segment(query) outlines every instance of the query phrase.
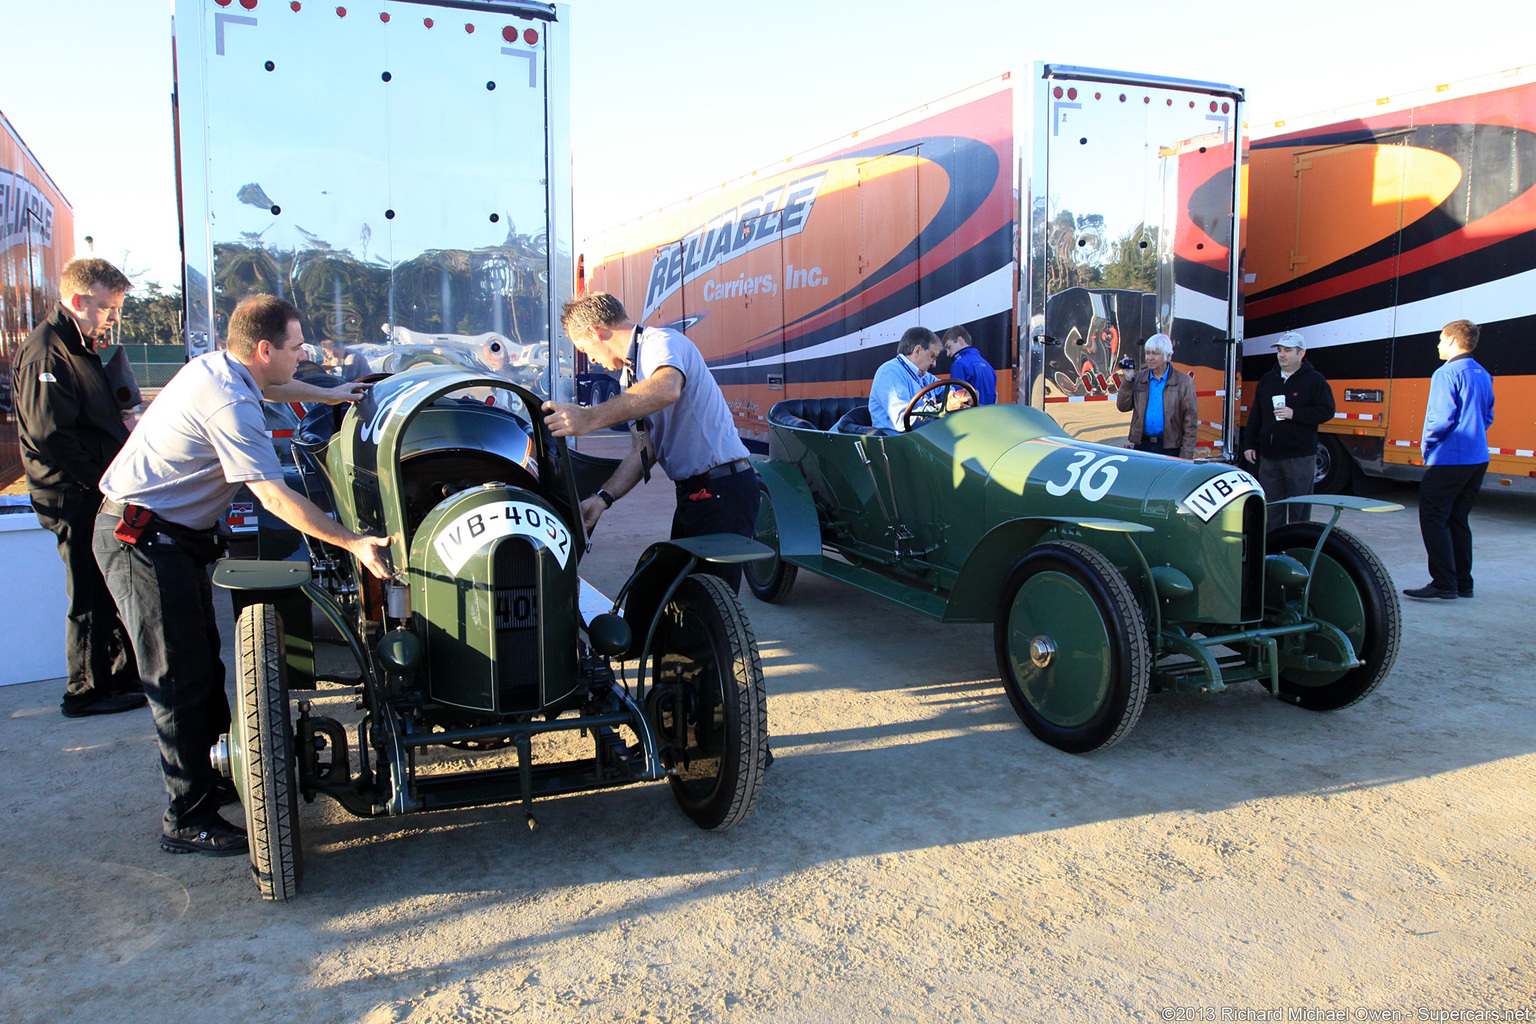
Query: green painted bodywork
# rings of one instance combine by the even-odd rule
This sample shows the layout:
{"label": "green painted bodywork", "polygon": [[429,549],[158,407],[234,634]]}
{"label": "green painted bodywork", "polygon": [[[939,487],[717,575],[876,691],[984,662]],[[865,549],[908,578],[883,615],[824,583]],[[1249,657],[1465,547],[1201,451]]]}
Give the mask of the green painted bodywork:
{"label": "green painted bodywork", "polygon": [[[223,561],[213,581],[233,592],[237,608],[253,603],[274,603],[283,615],[290,687],[315,686],[313,652],[308,638],[312,607],[330,619],[354,655],[366,715],[355,748],[367,754],[359,776],[320,778],[312,748],[299,753],[304,786],[332,794],[356,815],[396,813],[543,795],[665,777],[660,748],[644,711],[646,665],[661,610],[684,578],[705,562],[725,563],[772,556],[770,550],[745,537],[715,536],[657,543],[645,552],[612,608],[625,622],[603,624],[605,637],[631,636],[623,656],[643,659],[633,694],[615,683],[607,658],[586,640],[586,616],[600,613],[582,606],[579,562],[587,548],[578,503],[610,476],[618,462],[575,453],[543,428],[540,397],[505,381],[449,366],[426,366],[380,380],[362,402],[312,426],[336,428],[295,439],[297,453],[319,469],[325,495],[341,526],[387,537],[395,580],[367,599],[350,586],[378,587],[349,556],[350,577],[318,568],[332,551],[315,543],[316,582],[306,561]],[[639,763],[621,766],[603,758],[534,765],[530,740],[537,734],[561,730],[598,733],[625,725],[639,738]],[[449,742],[517,745],[517,768],[417,777],[413,749]],[[303,713],[297,731],[327,737],[344,764],[345,731],[339,723]],[[469,388],[497,391],[497,406],[453,396]],[[408,614],[391,613],[391,590],[396,604],[408,592]],[[368,619],[366,608],[383,604],[384,617]]]}
{"label": "green painted bodywork", "polygon": [[[1163,595],[1169,616],[1196,622],[1256,622],[1263,612],[1256,597],[1244,603],[1245,583],[1258,579],[1244,557],[1245,520],[1262,514],[1262,493],[1251,493],[1228,504],[1208,523],[1180,506],[1180,499],[1234,470],[1225,465],[1190,463],[1066,438],[1048,415],[1027,407],[994,405],[949,414],[910,433],[876,438],[773,426],[771,457],[757,465],[772,498],[786,561],[844,579],[849,574],[828,565],[822,543],[886,582],[858,585],[949,622],[992,622],[999,588],[1018,558],[1036,543],[1057,539],[1078,541],[1100,549],[1150,598],[1157,579],[1142,567],[1176,566],[1196,585]],[[1093,518],[1135,524],[1135,531],[1097,529],[1074,522]]]}
{"label": "green painted bodywork", "polygon": [[[1195,462],[1071,439],[1043,411],[1014,405],[994,405],[953,412],[904,434],[870,436],[785,426],[771,419],[770,455],[755,462],[772,509],[778,553],[783,560],[947,622],[991,622],[1010,613],[998,601],[1012,569],[1033,546],[1050,541],[1070,541],[1096,548],[1124,575],[1146,615],[1157,655],[1182,654],[1189,660],[1152,673],[1152,689],[1218,690],[1238,678],[1261,679],[1277,691],[1281,666],[1335,677],[1358,664],[1353,647],[1362,634],[1359,609],[1331,607],[1317,615],[1306,597],[1314,585],[1338,603],[1354,593],[1326,558],[1311,575],[1318,550],[1286,553],[1286,571],[1302,569],[1304,585],[1282,589],[1266,578],[1264,494],[1251,476],[1226,464]],[[1385,511],[1399,506],[1360,499],[1313,495],[1301,500],[1338,510]],[[1063,700],[1063,720],[1096,705],[1098,694],[1038,695],[1044,706]],[[1212,651],[1218,635],[1250,653],[1242,664],[1220,663]],[[1050,582],[1040,581],[1028,599],[1050,600]],[[1329,622],[1356,623],[1340,630]]]}

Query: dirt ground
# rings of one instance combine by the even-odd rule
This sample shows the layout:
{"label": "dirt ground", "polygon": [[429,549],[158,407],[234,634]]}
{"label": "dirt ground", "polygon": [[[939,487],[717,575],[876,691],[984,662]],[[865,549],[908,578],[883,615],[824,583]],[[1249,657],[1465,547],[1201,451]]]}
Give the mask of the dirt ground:
{"label": "dirt ground", "polygon": [[[1478,596],[1470,602],[1404,602],[1405,640],[1394,672],[1374,697],[1349,711],[1316,715],[1276,701],[1251,684],[1209,697],[1154,695],[1136,729],[1115,749],[1085,757],[1062,754],[1030,737],[1000,691],[988,627],[946,627],[805,575],[782,607],[742,598],[763,655],[776,760],[749,821],[729,834],[702,833],[678,811],[664,783],[579,795],[538,804],[542,832],[529,833],[515,805],[379,820],[354,819],[323,798],[301,811],[307,870],[301,897],[283,906],[260,901],[244,860],[166,856],[155,843],[164,801],[148,712],[72,721],[58,715],[59,681],[0,688],[0,1016],[17,1021],[225,1020],[331,1022],[891,1022],[1151,1020],[1531,1020],[1536,1013],[1536,780],[1534,498],[1486,494],[1476,514]],[[586,576],[612,594],[647,541],[666,533],[671,489],[661,480],[619,504],[602,522]],[[1426,581],[1410,486],[1381,487],[1409,511],[1347,520],[1382,556],[1400,587]]]}

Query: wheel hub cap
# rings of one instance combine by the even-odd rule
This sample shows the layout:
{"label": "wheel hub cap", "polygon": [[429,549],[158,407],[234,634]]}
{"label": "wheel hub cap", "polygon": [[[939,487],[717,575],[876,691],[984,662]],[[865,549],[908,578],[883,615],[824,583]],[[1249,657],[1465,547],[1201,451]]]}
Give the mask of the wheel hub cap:
{"label": "wheel hub cap", "polygon": [[1056,652],[1056,646],[1050,637],[1041,635],[1033,638],[1029,648],[1030,658],[1035,667],[1043,669],[1050,665]]}

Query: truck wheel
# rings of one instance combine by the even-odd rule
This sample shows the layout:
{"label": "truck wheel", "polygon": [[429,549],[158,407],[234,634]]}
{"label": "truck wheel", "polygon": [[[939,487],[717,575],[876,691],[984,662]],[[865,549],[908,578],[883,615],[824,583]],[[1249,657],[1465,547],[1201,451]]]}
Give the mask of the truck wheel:
{"label": "truck wheel", "polygon": [[1129,732],[1141,714],[1148,691],[1152,657],[1137,598],[1114,565],[1097,550],[1072,542],[1049,542],[1030,549],[1013,568],[1001,592],[994,621],[994,642],[1003,686],[1021,719],[1037,738],[1068,753],[1085,753],[1113,746]]}
{"label": "truck wheel", "polygon": [[242,756],[236,769],[243,777],[243,794],[253,876],[264,900],[285,901],[296,894],[302,873],[295,749],[290,718],[281,621],[274,605],[247,605],[237,620],[237,729]]}
{"label": "truck wheel", "polygon": [[[1379,686],[1394,664],[1401,640],[1401,617],[1397,591],[1385,566],[1368,546],[1348,532],[1335,526],[1322,546],[1308,598],[1313,615],[1345,632],[1363,665],[1343,672],[1325,672],[1290,669],[1282,671],[1280,682],[1281,695],[1309,710],[1322,711],[1341,709],[1361,701]],[[1304,521],[1280,527],[1268,535],[1269,552],[1285,553],[1307,565],[1325,524]]]}
{"label": "truck wheel", "polygon": [[779,541],[774,510],[768,489],[763,486],[755,534],[756,539],[775,551],[774,557],[745,563],[744,572],[749,588],[755,597],[769,603],[779,603],[786,598],[797,577],[798,567],[787,563],[778,557]]}
{"label": "truck wheel", "polygon": [[1352,457],[1337,438],[1328,434],[1319,434],[1317,444],[1317,460],[1314,481],[1314,492],[1322,494],[1348,494],[1354,491],[1356,467]]}
{"label": "truck wheel", "polygon": [[734,592],[718,577],[693,574],[682,581],[663,612],[653,647],[653,689],[646,704],[661,747],[663,762],[676,772],[668,776],[672,791],[683,811],[704,829],[723,830],[740,823],[750,811],[758,795],[769,755],[766,698],[760,659],[754,637]]}

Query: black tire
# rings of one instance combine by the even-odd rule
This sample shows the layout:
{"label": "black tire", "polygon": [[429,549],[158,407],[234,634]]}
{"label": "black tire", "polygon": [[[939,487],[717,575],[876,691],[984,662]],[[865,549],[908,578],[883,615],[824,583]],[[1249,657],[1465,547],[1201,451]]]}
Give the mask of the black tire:
{"label": "black tire", "polygon": [[741,822],[751,810],[760,791],[769,753],[765,686],[756,641],[734,592],[718,577],[694,574],[683,580],[663,612],[652,649],[653,689],[647,699],[647,709],[662,749],[664,763],[678,771],[668,776],[672,791],[684,813],[704,829],[725,830]]}
{"label": "black tire", "polygon": [[1319,434],[1317,444],[1317,460],[1314,478],[1314,492],[1321,494],[1349,494],[1355,491],[1356,465],[1354,459],[1335,436],[1327,434]]}
{"label": "black tire", "polygon": [[[1316,711],[1336,710],[1358,703],[1378,687],[1394,665],[1401,639],[1401,614],[1397,591],[1384,564],[1359,538],[1335,526],[1325,542],[1314,573],[1309,599],[1313,615],[1341,629],[1348,636],[1362,665],[1342,673],[1323,673],[1283,670],[1280,681],[1281,696],[1304,708]],[[1325,524],[1306,522],[1278,527],[1268,535],[1268,552],[1287,554],[1307,565]]]}
{"label": "black tire", "polygon": [[298,791],[294,740],[290,718],[281,619],[272,604],[247,605],[237,620],[237,712],[243,751],[237,770],[243,774],[246,823],[253,876],[264,900],[285,901],[296,895],[302,876],[302,854],[298,809]]}
{"label": "black tire", "polygon": [[744,563],[744,573],[748,587],[756,598],[768,603],[778,603],[784,600],[795,583],[799,567],[785,562],[778,556],[779,541],[775,514],[768,489],[762,486],[755,538],[775,551],[773,558]]}
{"label": "black tire", "polygon": [[[1095,549],[1071,542],[1049,542],[1030,549],[1012,569],[1000,594],[994,622],[994,644],[1003,686],[1018,714],[1035,737],[1068,753],[1085,753],[1108,748],[1126,736],[1140,717],[1148,691],[1152,656],[1138,600],[1113,563]],[[1031,656],[1035,641],[1049,641],[1054,651],[1041,651],[1044,665]]]}

